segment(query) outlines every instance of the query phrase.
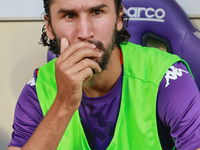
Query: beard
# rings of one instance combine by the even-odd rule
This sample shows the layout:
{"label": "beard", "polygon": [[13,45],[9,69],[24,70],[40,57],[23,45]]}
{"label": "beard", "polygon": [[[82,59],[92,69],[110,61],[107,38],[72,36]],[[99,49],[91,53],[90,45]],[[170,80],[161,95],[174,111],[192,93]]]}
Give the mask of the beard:
{"label": "beard", "polygon": [[[95,45],[99,50],[103,52],[103,54],[100,59],[98,59],[94,62],[98,63],[102,71],[102,72],[106,70],[107,70],[108,65],[110,61],[111,52],[112,52],[115,46],[116,41],[116,37],[118,30],[117,32],[116,26],[115,24],[115,27],[109,43],[105,45],[100,41],[90,40],[83,40],[86,41]],[[55,37],[55,41],[54,41],[57,48],[58,49],[60,50],[61,39],[57,37],[54,31],[53,32]],[[93,68],[92,71],[93,69],[93,74],[95,74],[95,72]]]}
{"label": "beard", "polygon": [[[103,54],[101,58],[96,60],[96,61],[99,65],[102,71],[108,70],[107,69],[107,67],[110,61],[111,52],[112,52],[115,46],[116,36],[116,29],[113,33],[112,37],[110,41],[107,45],[102,45],[104,44],[100,41],[95,41],[89,40],[87,41],[95,45],[96,45],[96,46],[99,50],[103,52]],[[94,74],[94,71],[93,72]]]}

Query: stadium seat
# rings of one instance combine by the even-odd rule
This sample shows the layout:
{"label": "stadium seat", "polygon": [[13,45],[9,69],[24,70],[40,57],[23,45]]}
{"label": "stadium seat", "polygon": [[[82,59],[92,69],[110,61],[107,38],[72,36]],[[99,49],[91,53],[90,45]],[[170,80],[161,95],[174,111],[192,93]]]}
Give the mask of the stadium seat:
{"label": "stadium seat", "polygon": [[154,46],[171,53],[175,54],[179,56],[183,59],[187,61],[191,69],[198,87],[200,91],[200,31],[194,27],[188,17],[184,11],[175,0],[123,0],[124,8],[125,13],[129,16],[128,30],[132,36],[129,42],[131,42],[145,46]]}

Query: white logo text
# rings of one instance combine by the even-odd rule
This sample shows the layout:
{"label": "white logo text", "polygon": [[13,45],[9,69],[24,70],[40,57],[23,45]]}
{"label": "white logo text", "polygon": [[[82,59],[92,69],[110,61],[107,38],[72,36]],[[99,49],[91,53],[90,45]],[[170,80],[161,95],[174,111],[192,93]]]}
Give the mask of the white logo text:
{"label": "white logo text", "polygon": [[179,77],[177,76],[181,77],[183,74],[183,72],[188,73],[188,72],[179,68],[177,68],[173,66],[172,66],[169,68],[173,71],[168,70],[166,73],[165,77],[166,79],[166,83],[165,87],[168,87],[170,83],[169,82],[170,78],[172,80],[175,80]]}
{"label": "white logo text", "polygon": [[32,77],[27,84],[27,85],[34,86],[35,86],[35,81],[34,77]]}
{"label": "white logo text", "polygon": [[195,33],[194,31],[194,35],[198,38],[200,39],[200,31],[196,31]]}
{"label": "white logo text", "polygon": [[130,20],[134,20],[147,21],[164,22],[164,18],[166,14],[165,10],[161,8],[159,8],[155,10],[155,9],[151,7],[147,8],[143,7],[131,7],[127,9],[125,8],[124,7],[124,12],[128,15]]}

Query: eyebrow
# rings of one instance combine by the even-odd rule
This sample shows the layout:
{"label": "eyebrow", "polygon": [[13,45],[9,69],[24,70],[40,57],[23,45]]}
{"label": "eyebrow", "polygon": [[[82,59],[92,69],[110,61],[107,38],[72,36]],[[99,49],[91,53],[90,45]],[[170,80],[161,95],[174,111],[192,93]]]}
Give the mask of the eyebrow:
{"label": "eyebrow", "polygon": [[[79,12],[77,10],[73,9],[68,9],[62,8],[58,10],[58,14],[66,13],[77,12]],[[87,10],[86,9],[87,13],[89,10],[89,12],[92,11],[104,8],[109,7],[105,4],[100,4],[102,5],[92,7]]]}

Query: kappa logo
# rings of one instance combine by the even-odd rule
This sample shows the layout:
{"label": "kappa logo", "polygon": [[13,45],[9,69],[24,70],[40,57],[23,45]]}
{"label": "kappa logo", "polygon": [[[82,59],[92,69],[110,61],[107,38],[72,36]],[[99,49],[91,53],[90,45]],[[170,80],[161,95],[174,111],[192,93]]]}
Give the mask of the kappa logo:
{"label": "kappa logo", "polygon": [[144,7],[129,7],[128,9],[124,8],[124,12],[129,16],[129,20],[133,20],[146,21],[163,22],[165,21],[164,18],[166,14],[165,10],[161,8],[155,9],[151,7],[146,8]]}
{"label": "kappa logo", "polygon": [[200,31],[196,31],[195,33],[194,31],[194,35],[198,38],[200,39]]}
{"label": "kappa logo", "polygon": [[170,69],[173,71],[168,70],[166,73],[165,77],[166,79],[166,83],[165,87],[168,87],[170,83],[169,82],[170,78],[171,80],[175,80],[179,77],[177,76],[181,77],[183,75],[183,71],[184,73],[188,73],[188,72],[182,69],[174,67],[175,66],[171,66]]}
{"label": "kappa logo", "polygon": [[27,84],[27,85],[34,86],[35,86],[35,81],[34,77],[32,77]]}

